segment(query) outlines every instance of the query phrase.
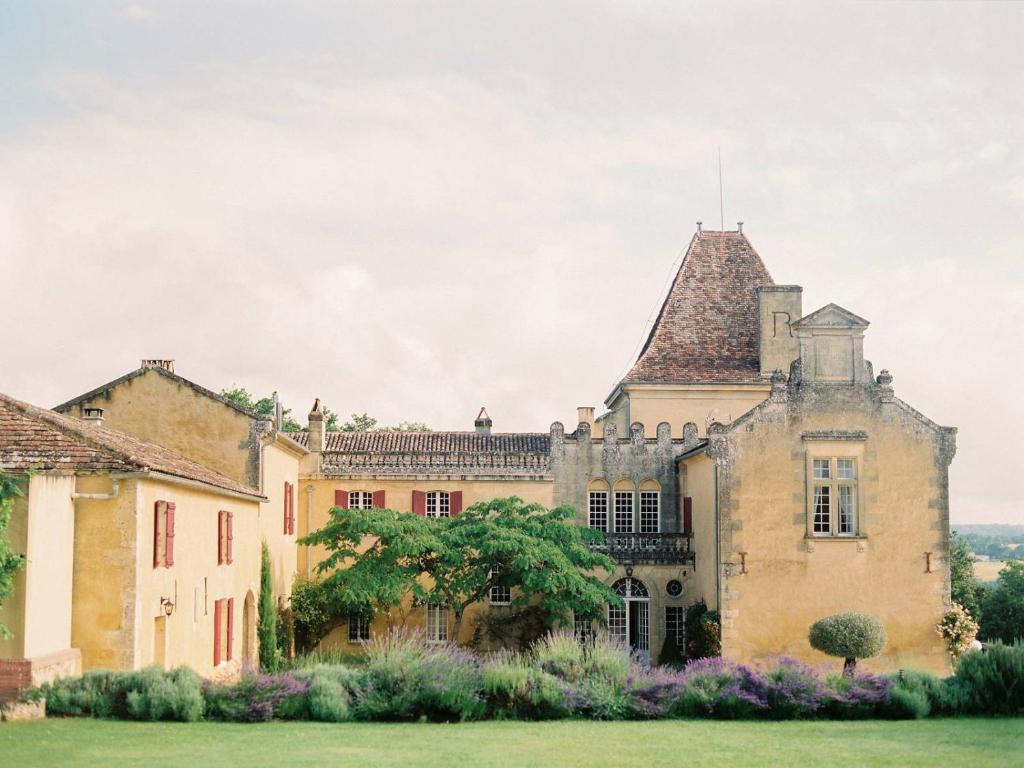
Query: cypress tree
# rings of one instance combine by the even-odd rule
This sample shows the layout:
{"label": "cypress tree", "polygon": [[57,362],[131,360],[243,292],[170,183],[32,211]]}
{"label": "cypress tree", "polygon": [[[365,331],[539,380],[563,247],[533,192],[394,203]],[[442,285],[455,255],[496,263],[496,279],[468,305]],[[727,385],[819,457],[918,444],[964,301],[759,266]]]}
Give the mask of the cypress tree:
{"label": "cypress tree", "polygon": [[270,553],[265,541],[262,545],[260,596],[259,600],[258,621],[259,656],[261,669],[265,671],[275,671],[278,660],[277,623],[277,612],[273,594]]}

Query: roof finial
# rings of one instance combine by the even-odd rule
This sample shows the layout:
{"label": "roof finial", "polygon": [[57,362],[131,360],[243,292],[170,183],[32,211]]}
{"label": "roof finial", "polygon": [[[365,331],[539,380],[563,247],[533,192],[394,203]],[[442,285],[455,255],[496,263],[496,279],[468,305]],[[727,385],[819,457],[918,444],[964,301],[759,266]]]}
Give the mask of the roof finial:
{"label": "roof finial", "polygon": [[737,224],[738,229],[738,233],[741,234],[743,233],[743,226],[744,222],[742,221],[738,221]]}
{"label": "roof finial", "polygon": [[696,222],[697,228],[697,232],[700,233],[702,232],[702,221],[698,221]]}

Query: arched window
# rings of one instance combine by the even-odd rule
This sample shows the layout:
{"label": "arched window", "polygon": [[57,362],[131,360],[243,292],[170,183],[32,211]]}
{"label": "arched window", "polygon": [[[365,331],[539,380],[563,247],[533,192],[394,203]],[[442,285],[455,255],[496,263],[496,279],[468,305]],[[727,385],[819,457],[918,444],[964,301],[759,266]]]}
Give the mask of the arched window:
{"label": "arched window", "polygon": [[639,533],[660,533],[660,485],[654,480],[649,479],[641,482],[639,498]]}
{"label": "arched window", "polygon": [[647,587],[642,581],[629,577],[617,580],[613,585],[613,590],[619,595],[624,598],[645,599],[649,598],[649,593]]}
{"label": "arched window", "polygon": [[592,480],[588,487],[588,524],[590,528],[608,531],[609,517],[609,486],[604,480]]}
{"label": "arched window", "polygon": [[621,480],[616,483],[613,489],[614,509],[613,523],[611,530],[616,533],[633,533],[635,529],[634,522],[634,507],[635,487],[631,481]]}

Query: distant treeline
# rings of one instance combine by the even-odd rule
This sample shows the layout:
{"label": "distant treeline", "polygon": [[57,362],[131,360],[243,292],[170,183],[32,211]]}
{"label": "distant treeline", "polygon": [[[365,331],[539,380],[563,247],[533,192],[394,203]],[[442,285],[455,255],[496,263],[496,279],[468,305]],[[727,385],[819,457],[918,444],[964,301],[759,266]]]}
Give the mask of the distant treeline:
{"label": "distant treeline", "polygon": [[967,525],[953,525],[952,528],[960,533],[968,542],[975,555],[985,555],[992,559],[1005,560],[1024,559],[1024,525],[976,524]]}

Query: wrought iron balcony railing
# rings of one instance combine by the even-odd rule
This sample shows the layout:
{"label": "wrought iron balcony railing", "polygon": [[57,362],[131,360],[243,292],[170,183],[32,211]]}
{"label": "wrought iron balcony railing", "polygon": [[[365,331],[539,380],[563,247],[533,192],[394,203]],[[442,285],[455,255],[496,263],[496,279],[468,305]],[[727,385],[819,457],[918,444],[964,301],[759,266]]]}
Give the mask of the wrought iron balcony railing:
{"label": "wrought iron balcony railing", "polygon": [[694,553],[691,548],[691,535],[683,533],[604,533],[604,543],[591,545],[592,549],[607,554],[620,563],[680,565],[694,563]]}

